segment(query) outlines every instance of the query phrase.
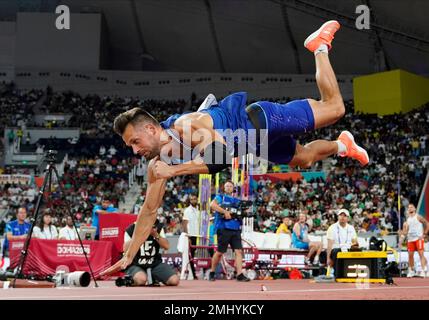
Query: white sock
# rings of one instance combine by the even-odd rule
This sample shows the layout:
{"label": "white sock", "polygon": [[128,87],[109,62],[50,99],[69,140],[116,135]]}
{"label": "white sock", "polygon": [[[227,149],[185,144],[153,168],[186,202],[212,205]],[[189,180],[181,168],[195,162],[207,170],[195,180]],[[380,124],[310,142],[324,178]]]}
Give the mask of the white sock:
{"label": "white sock", "polygon": [[338,146],[338,150],[337,154],[339,155],[343,154],[347,152],[347,148],[345,144],[339,140],[334,141],[336,142]]}
{"label": "white sock", "polygon": [[328,46],[326,44],[322,44],[318,47],[319,48],[315,50],[314,53],[316,55],[321,52],[328,54]]}

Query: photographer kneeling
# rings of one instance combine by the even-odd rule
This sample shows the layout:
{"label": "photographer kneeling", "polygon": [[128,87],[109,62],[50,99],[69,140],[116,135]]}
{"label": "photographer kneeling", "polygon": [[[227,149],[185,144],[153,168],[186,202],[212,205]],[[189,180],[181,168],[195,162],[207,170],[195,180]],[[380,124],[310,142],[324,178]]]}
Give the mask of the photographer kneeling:
{"label": "photographer kneeling", "polygon": [[211,210],[215,211],[215,228],[217,235],[218,246],[217,251],[213,256],[211,266],[211,271],[209,275],[209,281],[215,281],[215,270],[223,254],[227,251],[228,246],[229,244],[234,251],[235,255],[235,264],[237,275],[237,281],[251,281],[242,272],[242,264],[243,256],[242,249],[241,228],[242,220],[232,216],[230,211],[222,208],[223,207],[228,207],[240,203],[239,199],[232,197],[234,186],[232,182],[228,181],[224,184],[224,194],[217,195],[210,205]]}
{"label": "photographer kneeling", "polygon": [[[160,248],[167,250],[169,249],[169,243],[165,236],[164,230],[158,220],[157,220],[148,238],[141,247],[134,258],[132,263],[124,272],[133,278],[133,286],[145,286],[148,281],[148,269],[150,268],[152,278],[154,282],[161,282],[168,286],[177,286],[179,283],[179,278],[171,266],[162,262],[160,251]],[[126,252],[130,243],[135,227],[135,223],[132,223],[126,230],[124,234],[124,252]]]}

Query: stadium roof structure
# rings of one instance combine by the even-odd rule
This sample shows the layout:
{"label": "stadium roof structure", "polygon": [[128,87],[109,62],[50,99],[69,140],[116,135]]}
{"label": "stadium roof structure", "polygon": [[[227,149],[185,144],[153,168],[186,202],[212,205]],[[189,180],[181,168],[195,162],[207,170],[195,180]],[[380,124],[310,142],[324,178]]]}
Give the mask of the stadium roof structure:
{"label": "stadium roof structure", "polygon": [[[429,30],[427,26],[427,14],[429,10],[429,1],[421,0],[394,1],[386,0],[212,0],[90,0],[1,0],[0,5],[0,20],[13,20],[17,12],[53,12],[58,4],[68,5],[72,13],[102,13],[105,21],[109,44],[109,68],[119,70],[133,70],[201,72],[309,74],[314,72],[314,62],[302,44],[307,35],[320,25],[323,21],[335,19],[340,21],[343,29],[337,34],[332,55],[336,72],[342,74],[364,74],[400,68],[417,74],[429,74]],[[371,9],[370,30],[357,30],[355,23],[357,17],[356,6],[366,4]]]}

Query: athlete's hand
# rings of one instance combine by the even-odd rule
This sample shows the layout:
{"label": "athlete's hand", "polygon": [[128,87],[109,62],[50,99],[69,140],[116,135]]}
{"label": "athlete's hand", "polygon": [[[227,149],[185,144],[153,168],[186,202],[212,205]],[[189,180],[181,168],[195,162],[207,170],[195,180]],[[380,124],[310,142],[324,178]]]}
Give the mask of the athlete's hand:
{"label": "athlete's hand", "polygon": [[100,276],[107,276],[115,273],[119,271],[124,270],[132,263],[133,259],[128,256],[125,254],[121,260],[120,260],[112,266],[100,273]]}
{"label": "athlete's hand", "polygon": [[168,165],[164,162],[159,160],[157,160],[154,165],[153,170],[156,179],[166,179],[170,178],[174,176],[174,169],[172,166]]}

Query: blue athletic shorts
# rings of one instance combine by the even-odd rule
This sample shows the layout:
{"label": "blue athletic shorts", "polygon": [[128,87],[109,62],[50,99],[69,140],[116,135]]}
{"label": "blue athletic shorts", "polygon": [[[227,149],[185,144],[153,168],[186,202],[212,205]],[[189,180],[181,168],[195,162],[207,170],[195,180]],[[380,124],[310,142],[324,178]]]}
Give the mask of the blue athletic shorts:
{"label": "blue athletic shorts", "polygon": [[260,101],[253,104],[260,106],[264,113],[268,135],[268,160],[277,163],[287,164],[291,161],[295,154],[296,142],[293,135],[299,135],[314,130],[315,125],[313,112],[307,99],[295,100],[285,104],[276,103],[265,101]]}
{"label": "blue athletic shorts", "polygon": [[[263,114],[258,116],[260,123],[263,122],[262,128],[266,128],[268,133],[268,160],[275,163],[286,164],[290,162],[295,155],[296,145],[296,141],[293,135],[299,135],[314,130],[314,118],[312,110],[307,99],[299,100],[295,100],[285,104],[274,103],[267,101],[259,101],[252,104],[246,108],[246,95],[243,93],[237,93],[227,97],[217,105],[202,111],[212,115],[214,130],[225,129],[230,129],[234,131],[238,129],[243,129],[247,132],[255,127],[250,120],[245,110],[250,107],[254,106],[263,110]],[[245,143],[245,141],[238,139],[235,144]],[[257,145],[254,149],[258,150]],[[251,145],[250,149],[254,148]]]}

